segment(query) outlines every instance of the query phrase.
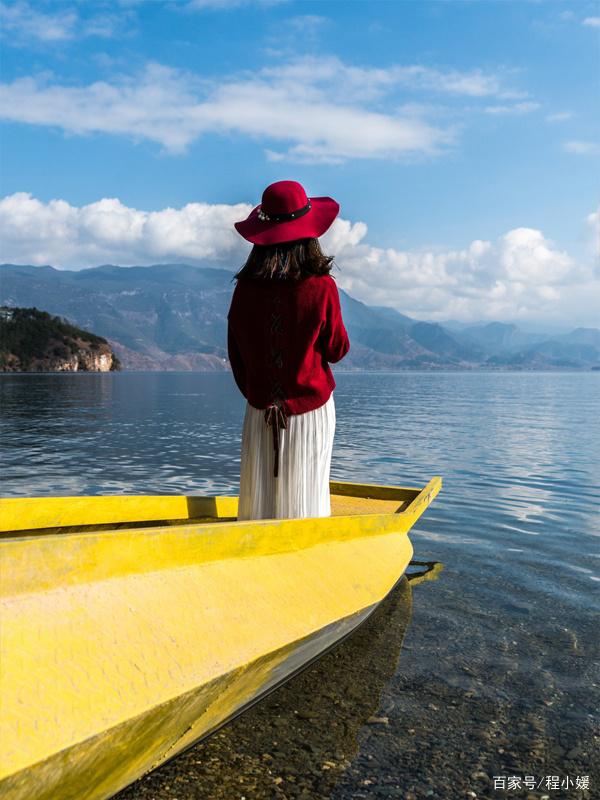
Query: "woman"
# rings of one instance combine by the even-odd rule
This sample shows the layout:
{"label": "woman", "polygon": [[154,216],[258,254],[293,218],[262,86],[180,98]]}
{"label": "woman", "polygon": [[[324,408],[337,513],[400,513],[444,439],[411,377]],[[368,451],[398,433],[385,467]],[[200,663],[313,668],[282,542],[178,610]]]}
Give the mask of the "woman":
{"label": "woman", "polygon": [[235,224],[236,230],[254,246],[244,267],[239,271],[228,317],[228,351],[234,378],[247,403],[243,425],[238,519],[317,517],[330,515],[329,475],[335,426],[334,379],[328,363],[340,361],[350,348],[342,318],[337,287],[330,273],[332,258],[322,254],[318,239],[332,224],[339,211],[339,204],[329,197],[308,198],[301,184],[293,181],[281,181],[268,186],[259,204],[244,221]]}

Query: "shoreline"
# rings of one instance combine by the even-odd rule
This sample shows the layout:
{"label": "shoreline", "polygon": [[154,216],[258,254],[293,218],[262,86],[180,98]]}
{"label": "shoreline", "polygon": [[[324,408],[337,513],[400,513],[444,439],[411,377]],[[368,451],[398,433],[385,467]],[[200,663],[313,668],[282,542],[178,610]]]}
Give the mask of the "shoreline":
{"label": "shoreline", "polygon": [[[443,374],[449,373],[514,374],[565,374],[600,373],[600,367],[554,367],[540,368],[490,367],[452,367],[446,365],[440,368],[408,367],[397,369],[333,369],[334,375],[346,375],[375,374],[388,375],[408,373],[420,373]],[[179,370],[175,369],[147,370],[119,369],[121,370],[85,370],[69,371],[65,370],[49,371],[0,371],[0,377],[7,375],[26,375],[30,376],[49,375],[81,375],[102,374],[106,375],[125,374],[199,374],[204,375],[231,374],[231,370]]]}

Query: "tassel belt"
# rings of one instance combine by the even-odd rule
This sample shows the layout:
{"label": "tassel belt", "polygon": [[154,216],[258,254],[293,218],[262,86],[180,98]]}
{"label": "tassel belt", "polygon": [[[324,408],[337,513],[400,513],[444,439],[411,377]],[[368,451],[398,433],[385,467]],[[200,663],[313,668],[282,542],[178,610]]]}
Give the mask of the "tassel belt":
{"label": "tassel belt", "polygon": [[273,403],[266,408],[265,413],[265,417],[266,425],[272,428],[274,454],[274,477],[278,477],[279,463],[279,449],[280,439],[279,434],[281,429],[287,428],[287,417],[284,410],[280,405]]}

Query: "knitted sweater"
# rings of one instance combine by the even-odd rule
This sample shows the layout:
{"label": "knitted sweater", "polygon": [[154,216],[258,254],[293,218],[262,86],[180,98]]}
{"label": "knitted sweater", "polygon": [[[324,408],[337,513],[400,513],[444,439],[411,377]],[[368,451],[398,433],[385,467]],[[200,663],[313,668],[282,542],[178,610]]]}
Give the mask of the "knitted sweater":
{"label": "knitted sweater", "polygon": [[228,316],[228,352],[234,378],[241,392],[254,408],[265,409],[275,404],[287,415],[301,414],[320,407],[329,399],[335,383],[329,364],[341,360],[349,350],[349,340],[342,318],[337,284],[330,275],[306,277],[300,280],[243,278],[239,279],[234,291]]}

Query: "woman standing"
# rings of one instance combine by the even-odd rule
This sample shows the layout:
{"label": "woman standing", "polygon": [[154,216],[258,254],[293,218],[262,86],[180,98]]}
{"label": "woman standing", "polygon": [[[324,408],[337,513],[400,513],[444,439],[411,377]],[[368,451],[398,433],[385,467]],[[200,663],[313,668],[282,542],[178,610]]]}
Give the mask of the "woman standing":
{"label": "woman standing", "polygon": [[243,426],[238,519],[317,517],[330,515],[329,475],[335,426],[334,379],[328,363],[340,361],[349,350],[349,341],[342,319],[337,285],[330,275],[332,258],[322,254],[318,239],[330,226],[339,212],[339,204],[330,197],[308,198],[301,184],[284,180],[267,186],[260,203],[244,221],[234,224],[238,232],[254,245],[245,265],[235,276],[237,280],[228,316],[228,351],[235,382],[247,401]]}

